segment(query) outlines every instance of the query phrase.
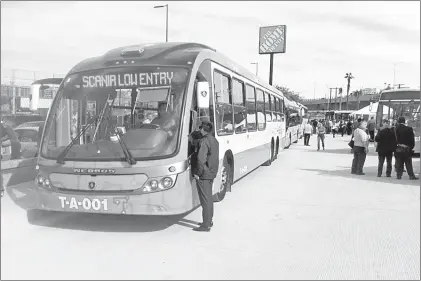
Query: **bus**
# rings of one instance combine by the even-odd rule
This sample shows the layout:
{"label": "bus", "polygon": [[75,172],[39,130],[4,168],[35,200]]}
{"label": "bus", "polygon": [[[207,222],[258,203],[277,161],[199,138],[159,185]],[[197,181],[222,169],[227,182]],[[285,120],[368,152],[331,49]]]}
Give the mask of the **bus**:
{"label": "bus", "polygon": [[355,111],[342,110],[338,110],[336,111],[327,111],[325,114],[325,119],[328,120],[337,120],[335,121],[344,120],[348,120],[351,113]]}
{"label": "bus", "polygon": [[292,143],[297,143],[300,137],[301,119],[300,112],[300,108],[299,104],[294,101],[285,98],[286,120],[287,131],[286,132],[286,137],[285,148],[289,148]]}
{"label": "bus", "polygon": [[116,48],[102,55],[80,62],[65,76],[52,103],[43,132],[37,160],[35,186],[30,187],[38,200],[25,207],[28,211],[28,220],[34,216],[29,214],[41,210],[52,211],[145,215],[168,215],[183,214],[194,209],[199,203],[195,182],[190,166],[193,149],[190,136],[199,126],[201,121],[208,120],[214,124],[214,135],[219,142],[220,162],[218,174],[213,185],[214,201],[221,201],[234,183],[260,166],[271,164],[285,144],[286,120],[284,109],[285,98],[282,93],[210,47],[195,43],[157,43]]}
{"label": "bus", "polygon": [[398,89],[394,89],[382,91],[380,94],[379,104],[377,110],[376,117],[377,123],[377,130],[379,130],[382,125],[384,119],[388,120],[392,123],[397,121],[398,117],[402,116],[406,118],[407,125],[414,129],[415,141],[414,153],[419,155],[420,151],[420,89],[408,88],[402,88]]}

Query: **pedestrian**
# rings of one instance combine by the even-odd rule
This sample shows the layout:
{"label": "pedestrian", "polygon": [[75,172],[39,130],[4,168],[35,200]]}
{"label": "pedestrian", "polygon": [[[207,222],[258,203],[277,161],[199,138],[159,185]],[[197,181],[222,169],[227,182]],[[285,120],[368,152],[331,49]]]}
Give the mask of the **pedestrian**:
{"label": "pedestrian", "polygon": [[212,135],[213,129],[213,124],[207,121],[203,121],[200,127],[201,133],[203,136],[200,140],[197,155],[197,161],[193,173],[196,180],[199,198],[202,208],[202,215],[203,221],[199,227],[192,229],[195,231],[209,232],[213,224],[213,214],[214,210],[213,205],[213,197],[212,190],[213,182],[218,172],[219,164],[219,144],[215,137]]}
{"label": "pedestrian", "polygon": [[327,123],[327,133],[330,134],[333,127],[333,123],[332,120],[329,119]]}
{"label": "pedestrian", "polygon": [[[339,134],[340,127],[339,125],[338,127],[338,123],[335,122],[333,125],[332,131],[333,137],[334,139],[335,137],[335,136],[338,132]],[[340,122],[339,124],[340,125]]]}
{"label": "pedestrian", "polygon": [[392,163],[393,153],[395,152],[397,143],[395,138],[394,131],[389,125],[389,120],[383,120],[383,126],[375,137],[377,144],[376,152],[378,152],[378,172],[377,176],[380,177],[382,176],[384,161],[385,163],[385,159],[387,163],[386,170],[386,177],[391,177],[392,167]]}
{"label": "pedestrian", "polygon": [[318,125],[316,129],[317,139],[317,151],[321,150],[320,149],[320,142],[322,143],[322,147],[324,151],[325,149],[325,142],[324,144],[325,136],[325,128],[323,124],[322,123],[318,123]]}
{"label": "pedestrian", "polygon": [[304,129],[304,144],[305,146],[309,146],[309,143],[310,137],[312,133],[312,127],[310,123],[310,121],[307,121],[309,122],[305,124]]}
{"label": "pedestrian", "polygon": [[349,119],[346,125],[346,127],[347,135],[351,135],[352,133],[352,123],[350,119]]}
{"label": "pedestrian", "polygon": [[316,130],[318,123],[318,122],[315,118],[313,121],[313,134],[316,134]]}
{"label": "pedestrian", "polygon": [[398,123],[396,126],[394,131],[397,145],[395,153],[396,169],[397,175],[397,179],[401,179],[403,174],[404,166],[406,166],[406,170],[411,180],[418,180],[413,171],[412,158],[412,152],[415,146],[415,138],[413,128],[405,125],[405,117],[402,116],[398,118]]}
{"label": "pedestrian", "polygon": [[370,137],[370,141],[373,142],[374,142],[374,138],[375,132],[376,123],[373,116],[372,118],[371,116],[371,118],[368,123],[367,128],[369,132]]}
{"label": "pedestrian", "polygon": [[359,127],[354,130],[353,135],[354,145],[353,149],[354,157],[352,163],[351,174],[364,175],[363,170],[364,165],[368,151],[369,139],[368,135],[366,132],[367,123],[364,119],[359,123]]}

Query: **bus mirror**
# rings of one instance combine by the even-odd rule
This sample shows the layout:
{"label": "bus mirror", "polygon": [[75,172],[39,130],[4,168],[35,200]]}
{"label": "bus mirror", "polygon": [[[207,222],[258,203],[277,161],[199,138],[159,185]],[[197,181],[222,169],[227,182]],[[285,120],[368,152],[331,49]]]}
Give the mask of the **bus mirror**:
{"label": "bus mirror", "polygon": [[200,109],[207,109],[210,107],[209,100],[209,88],[210,90],[209,83],[207,82],[198,82],[197,85],[197,104]]}
{"label": "bus mirror", "polygon": [[43,85],[37,84],[33,84],[35,85],[31,85],[30,92],[30,106],[29,106],[31,111],[35,111],[38,109],[39,99],[40,99],[39,96],[40,90],[42,86]]}

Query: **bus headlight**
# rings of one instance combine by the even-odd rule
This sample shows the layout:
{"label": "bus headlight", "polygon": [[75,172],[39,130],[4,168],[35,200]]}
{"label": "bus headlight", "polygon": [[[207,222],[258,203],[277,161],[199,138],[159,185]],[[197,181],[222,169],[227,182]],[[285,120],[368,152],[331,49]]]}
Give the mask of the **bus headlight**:
{"label": "bus headlight", "polygon": [[164,177],[161,181],[161,183],[164,188],[168,188],[172,187],[173,183],[173,179],[170,177]]}
{"label": "bus headlight", "polygon": [[50,188],[51,187],[50,185],[50,181],[48,177],[47,176],[39,175],[38,175],[36,179],[36,183],[38,187],[46,188]]}
{"label": "bus headlight", "polygon": [[150,179],[143,185],[142,190],[145,193],[161,191],[170,189],[174,186],[176,181],[177,175],[169,175],[171,176],[167,176],[158,178],[154,178]]}

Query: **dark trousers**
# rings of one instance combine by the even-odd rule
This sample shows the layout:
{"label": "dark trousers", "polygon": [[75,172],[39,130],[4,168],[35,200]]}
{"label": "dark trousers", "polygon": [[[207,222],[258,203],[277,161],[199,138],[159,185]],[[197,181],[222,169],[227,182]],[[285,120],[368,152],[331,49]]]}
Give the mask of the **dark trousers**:
{"label": "dark trousers", "polygon": [[337,134],[336,130],[337,129],[332,129],[333,138],[335,138],[336,132]]}
{"label": "dark trousers", "polygon": [[375,131],[369,131],[370,139],[371,140],[373,141],[374,139],[374,135]]}
{"label": "dark trousers", "polygon": [[324,142],[325,138],[325,134],[318,134],[317,137],[317,146],[319,151],[320,147],[320,140],[322,143],[323,150],[325,148],[325,144]]}
{"label": "dark trousers", "polygon": [[402,177],[402,176],[405,164],[407,172],[410,177],[414,177],[415,176],[413,171],[412,160],[412,153],[410,152],[395,152],[395,164],[397,176],[398,178]]}
{"label": "dark trousers", "polygon": [[304,134],[304,145],[309,145],[310,135],[311,134]]}
{"label": "dark trousers", "polygon": [[352,166],[351,173],[354,173],[359,174],[363,173],[363,169],[366,158],[366,154],[365,149],[364,147],[354,146],[353,150],[354,156],[352,163]]}
{"label": "dark trousers", "polygon": [[392,171],[392,164],[393,152],[389,152],[387,153],[378,153],[378,161],[379,159],[378,166],[378,175],[382,175],[384,163],[386,159],[387,164],[386,165],[386,176],[390,176]]}
{"label": "dark trousers", "polygon": [[199,198],[202,208],[203,227],[210,227],[211,223],[213,220],[213,215],[214,211],[212,190],[213,182],[215,180],[200,179],[195,182],[197,182],[197,186]]}

